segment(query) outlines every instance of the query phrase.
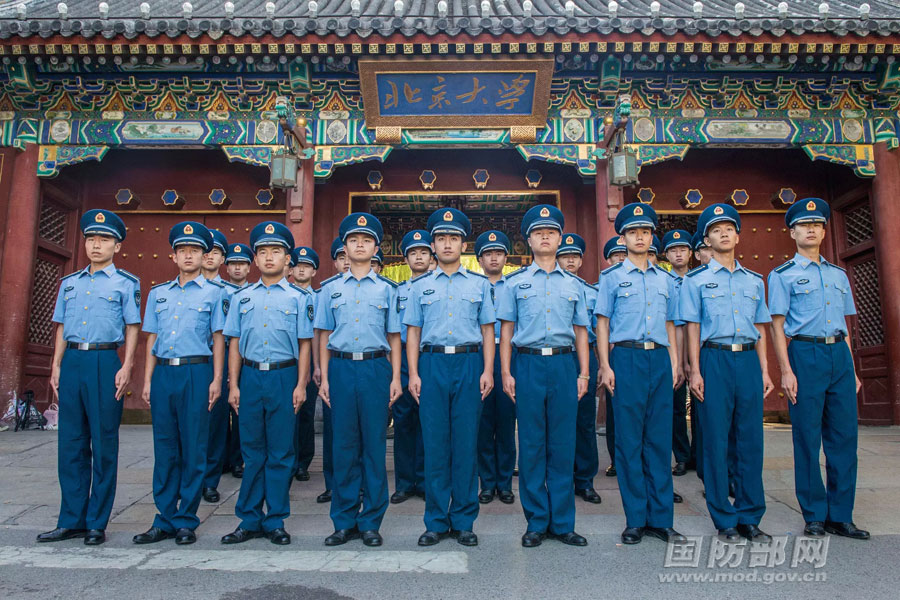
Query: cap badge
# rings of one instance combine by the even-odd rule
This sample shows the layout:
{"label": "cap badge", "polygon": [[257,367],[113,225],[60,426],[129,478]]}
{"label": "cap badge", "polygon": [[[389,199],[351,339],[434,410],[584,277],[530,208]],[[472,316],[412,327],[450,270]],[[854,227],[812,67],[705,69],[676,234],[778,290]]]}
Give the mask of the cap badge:
{"label": "cap badge", "polygon": [[497,239],[497,238],[496,234],[492,233],[490,233],[488,237],[488,240],[492,242],[496,241]]}
{"label": "cap badge", "polygon": [[453,213],[450,211],[446,211],[443,216],[443,220],[448,222],[453,220]]}
{"label": "cap badge", "polygon": [[810,200],[806,205],[806,210],[811,211],[817,210],[816,209],[816,204],[814,201]]}
{"label": "cap badge", "polygon": [[183,230],[184,234],[189,235],[193,234],[194,232],[193,228],[190,224],[186,224]]}
{"label": "cap badge", "polygon": [[569,245],[573,244],[574,242],[573,238],[570,236],[569,235],[566,239],[565,243]]}
{"label": "cap badge", "polygon": [[643,207],[637,206],[634,208],[633,215],[636,216],[643,216],[644,212],[642,208]]}
{"label": "cap badge", "polygon": [[242,250],[241,246],[235,246],[234,251],[236,253],[241,253],[242,251]]}
{"label": "cap badge", "polygon": [[302,256],[306,256],[307,254],[307,250],[304,248],[302,248],[299,253]]}
{"label": "cap badge", "polygon": [[274,234],[275,230],[275,229],[274,225],[270,223],[266,226],[264,230],[266,234]]}
{"label": "cap badge", "polygon": [[361,214],[357,220],[357,225],[360,226],[366,226],[367,224],[367,220],[364,215],[363,217]]}
{"label": "cap badge", "polygon": [[100,223],[104,223],[106,219],[104,214],[102,212],[98,212],[95,216],[95,222]]}
{"label": "cap badge", "polygon": [[676,232],[673,233],[673,239],[680,239],[681,235],[680,233],[676,231]]}
{"label": "cap badge", "polygon": [[421,233],[417,232],[416,231],[413,235],[413,240],[418,241],[422,239]]}
{"label": "cap badge", "polygon": [[544,217],[545,218],[550,216],[550,212],[548,208],[547,207],[543,207],[540,212],[540,217]]}
{"label": "cap badge", "polygon": [[720,206],[716,206],[713,211],[714,215],[721,215],[724,213],[724,209]]}

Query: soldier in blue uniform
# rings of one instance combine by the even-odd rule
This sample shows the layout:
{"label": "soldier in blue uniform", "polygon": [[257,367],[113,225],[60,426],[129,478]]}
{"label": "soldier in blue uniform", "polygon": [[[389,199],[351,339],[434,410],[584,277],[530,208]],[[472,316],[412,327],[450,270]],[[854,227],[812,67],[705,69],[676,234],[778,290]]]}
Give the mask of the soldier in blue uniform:
{"label": "soldier in blue uniform", "polygon": [[[50,382],[59,405],[58,469],[61,492],[61,506],[56,529],[37,536],[37,542],[51,542],[83,537],[85,545],[99,545],[105,541],[105,532],[115,496],[118,453],[118,431],[122,413],[122,398],[130,381],[140,322],[140,283],[135,276],[114,266],[113,260],[126,235],[126,227],[120,218],[110,211],[95,209],[85,212],[80,221],[86,255],[91,263],[85,268],[62,278],[52,320],[57,324]],[[121,363],[116,349],[125,343],[125,362]]]}
{"label": "soldier in blue uniform", "polygon": [[673,497],[671,461],[672,391],[683,379],[675,334],[674,322],[677,309],[674,278],[648,260],[658,218],[650,205],[633,203],[627,205],[618,213],[615,223],[617,233],[624,237],[628,254],[626,260],[603,271],[596,303],[598,349],[600,356],[601,385],[612,392],[615,415],[617,470],[620,491],[626,516],[626,527],[621,536],[624,544],[638,544],[646,533],[670,543],[686,540],[673,529]]}
{"label": "soldier in blue uniform", "polygon": [[372,259],[371,264],[372,269],[374,270],[376,274],[380,274],[383,269],[384,265],[384,256],[382,251],[380,247],[376,251],[376,252]]}
{"label": "soldier in blue uniform", "polygon": [[[240,289],[249,284],[248,279],[251,264],[254,258],[250,246],[242,243],[231,243],[228,247],[225,259],[225,263],[228,276],[228,282]],[[229,416],[226,443],[226,450],[224,472],[231,472],[233,477],[240,479],[243,475],[243,459],[241,455],[239,427],[239,416],[228,403]],[[227,379],[227,365],[222,377]],[[227,401],[227,388],[223,399]]]}
{"label": "soldier in blue uniform", "polygon": [[[797,248],[794,258],[769,273],[769,305],[772,316],[773,341],[782,374],[782,388],[789,401],[794,451],[796,495],[806,522],[804,534],[821,537],[825,532],[861,540],[869,539],[869,533],[856,527],[852,520],[857,472],[857,397],[861,382],[855,374],[846,317],[857,313],[845,270],[821,258],[820,251],[831,210],[827,203],[819,198],[808,198],[795,203],[786,212],[785,221]],[[823,447],[826,461],[827,488],[822,481],[818,455]]]}
{"label": "soldier in blue uniform", "polygon": [[[534,263],[507,276],[496,315],[501,319],[501,366],[504,390],[516,404],[520,452],[519,473],[520,497],[528,524],[521,543],[525,547],[538,547],[548,535],[570,545],[585,546],[588,540],[575,532],[574,479],[575,435],[578,400],[585,395],[590,378],[587,328],[590,324],[583,287],[580,281],[559,266],[556,257],[564,224],[562,212],[553,205],[537,205],[527,211],[522,221],[522,235],[526,238],[534,256]],[[516,349],[515,375],[511,363],[513,345]],[[578,356],[578,369],[569,355],[574,349]]]}
{"label": "soldier in blue uniform", "polygon": [[[596,401],[598,363],[595,331],[596,319],[593,314],[598,288],[579,278],[584,288],[587,309],[593,324],[588,328],[590,368],[587,393],[579,399],[576,426],[575,478],[574,479],[575,493],[588,503],[601,504],[601,498],[594,488],[593,480],[599,469],[599,461],[596,429],[597,407]],[[573,233],[564,233],[562,242],[557,252],[557,260],[562,268],[577,277],[582,264],[586,243],[582,237]],[[573,360],[577,361],[577,355],[573,355]]]}
{"label": "soldier in blue uniform", "polygon": [[[702,481],[702,443],[700,442],[702,433],[699,414],[697,408],[699,402],[692,398],[690,405],[691,429],[691,440],[690,455],[695,459],[686,465],[688,470],[692,469],[696,470],[698,476]],[[707,265],[711,257],[711,251],[705,243],[703,233],[697,230],[691,237],[691,244],[694,258],[700,266]],[[690,364],[690,357],[685,338],[685,355],[684,359],[686,364],[685,375],[689,384]]]}
{"label": "soldier in blue uniform", "polygon": [[[320,362],[322,373],[320,396],[332,407],[332,423],[335,433],[333,447],[333,495],[330,514],[336,531],[325,540],[327,546],[341,545],[359,536],[366,546],[380,546],[383,542],[379,529],[388,505],[388,492],[386,468],[386,433],[390,406],[402,395],[400,322],[397,307],[397,283],[376,274],[371,267],[371,260],[382,240],[383,228],[377,218],[367,213],[352,213],[343,219],[339,229],[350,263],[349,271],[323,285],[320,293],[315,328],[320,330]],[[360,489],[364,495],[360,505]]]}
{"label": "soldier in blue uniform", "polygon": [[[766,507],[762,481],[763,449],[763,399],[774,387],[767,372],[765,324],[771,321],[765,302],[765,291],[762,276],[741,266],[735,258],[735,248],[739,241],[740,217],[736,209],[726,204],[713,204],[701,213],[697,224],[713,254],[710,262],[689,272],[684,280],[680,296],[680,318],[686,322],[691,369],[690,382],[692,397],[698,401],[702,432],[703,478],[708,509],[721,539],[728,542],[736,541],[742,536],[754,542],[766,542],[772,540],[758,526]],[[729,437],[733,427],[735,440],[736,468],[735,472],[736,494],[734,505],[728,499],[728,457]]]}
{"label": "soldier in blue uniform", "polygon": [[[225,465],[230,411],[227,400],[228,380],[227,369],[224,370],[222,386],[221,401],[217,401],[210,412],[206,467],[203,484],[202,498],[207,502],[216,503],[221,499],[217,489]],[[219,272],[225,261],[228,245],[226,237],[220,230],[210,230],[213,237],[213,248],[203,256],[202,275],[207,279],[222,284],[229,297],[238,290],[238,286],[222,279]]]}
{"label": "soldier in blue uniform", "polygon": [[283,275],[295,242],[290,230],[281,223],[266,221],[251,229],[250,242],[261,277],[259,281],[242,289],[232,297],[224,332],[229,338],[229,402],[240,415],[242,448],[245,470],[235,511],[241,522],[233,532],[222,537],[222,544],[235,544],[265,535],[275,545],[287,545],[292,540],[283,525],[290,513],[289,492],[294,462],[294,437],[296,414],[306,399],[306,383],[309,376],[310,347],[313,334],[314,306],[312,293],[287,282]]}
{"label": "soldier in blue uniform", "polygon": [[148,296],[143,329],[148,332],[143,400],[150,405],[153,425],[154,455],[153,494],[158,512],[151,529],[132,538],[136,544],[156,543],[174,536],[177,544],[192,544],[197,540],[194,531],[200,523],[196,513],[201,498],[203,479],[205,475],[210,414],[221,394],[225,348],[222,332],[228,307],[227,294],[222,284],[203,278],[201,271],[203,255],[213,249],[213,236],[205,226],[188,220],[173,227],[169,236],[179,274],[175,279],[152,287]]}
{"label": "soldier in blue uniform", "polygon": [[[297,413],[296,420],[296,428],[294,440],[295,462],[293,470],[294,478],[299,481],[308,481],[310,477],[308,469],[315,454],[315,423],[316,401],[318,390],[313,375],[318,367],[316,363],[316,353],[310,352],[310,362],[309,375],[305,387],[306,399]],[[294,249],[291,254],[292,276],[295,285],[312,294],[316,294],[312,287],[312,280],[315,276],[320,265],[318,254],[310,247],[303,246]],[[314,335],[312,344],[314,348],[316,340]],[[315,305],[315,295],[312,300]]]}
{"label": "soldier in blue uniform", "polygon": [[[695,462],[695,457],[691,452],[691,446],[687,430],[687,381],[674,390],[673,405],[673,436],[672,449],[676,464],[673,469],[673,475],[682,476],[686,474],[688,463]],[[688,271],[692,251],[691,234],[684,230],[676,229],[668,232],[664,235],[662,241],[664,255],[672,267],[671,274],[675,277],[676,289],[676,296],[680,290],[684,277]],[[676,341],[679,352],[678,360],[682,366],[682,371],[687,373],[686,360],[686,345],[684,341],[684,323],[676,320]]]}
{"label": "soldier in blue uniform", "polygon": [[[615,423],[612,394],[608,389],[600,386],[605,397],[606,417],[605,438],[610,462],[604,474],[608,477],[618,476],[615,465]],[[605,259],[610,266],[623,262],[627,256],[627,250],[623,237],[618,235],[611,238],[605,243],[603,252]],[[599,289],[602,272],[595,286]]]}
{"label": "soldier in blue uniform", "polygon": [[432,254],[430,232],[423,230],[413,230],[405,234],[401,240],[400,249],[411,271],[411,278],[398,285],[398,310],[401,321],[401,339],[402,344],[401,365],[401,382],[403,386],[403,394],[391,407],[394,424],[394,452],[395,490],[390,499],[391,503],[397,504],[404,502],[415,495],[425,498],[424,476],[425,468],[424,445],[419,414],[419,405],[408,389],[409,372],[405,347],[407,336],[407,326],[402,323],[403,316],[407,308],[412,280],[428,272],[428,267]]}
{"label": "soldier in blue uniform", "polygon": [[[486,504],[491,502],[495,495],[505,504],[511,504],[516,500],[512,488],[512,480],[516,465],[516,449],[515,430],[516,426],[515,405],[503,390],[499,356],[500,324],[498,319],[494,325],[495,356],[494,361],[494,386],[483,401],[481,422],[479,428],[478,455],[480,486],[479,503]],[[491,285],[491,298],[496,310],[500,292],[504,284],[503,272],[508,256],[511,252],[511,244],[507,235],[499,230],[488,230],[479,235],[475,243],[475,254]]]}
{"label": "soldier in blue uniform", "polygon": [[419,404],[425,450],[426,530],[417,541],[420,546],[431,546],[450,534],[462,545],[475,546],[478,542],[473,526],[479,511],[477,457],[478,431],[483,400],[493,387],[494,335],[495,316],[490,283],[485,276],[461,267],[461,255],[466,247],[465,239],[471,234],[471,223],[465,214],[455,208],[442,208],[432,214],[427,222],[439,268],[412,281],[403,321],[408,327],[407,353],[409,370],[409,391]]}

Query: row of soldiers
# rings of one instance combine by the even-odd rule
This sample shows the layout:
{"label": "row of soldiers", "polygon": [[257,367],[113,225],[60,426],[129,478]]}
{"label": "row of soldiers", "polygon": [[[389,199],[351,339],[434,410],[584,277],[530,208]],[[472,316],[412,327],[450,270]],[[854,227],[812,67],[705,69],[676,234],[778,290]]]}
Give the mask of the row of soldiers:
{"label": "row of soldiers", "polygon": [[[461,267],[472,225],[464,212],[448,207],[431,214],[426,230],[409,231],[400,244],[414,277],[399,285],[375,272],[384,229],[375,215],[354,212],[342,220],[331,254],[339,274],[311,289],[319,258],[310,247],[295,248],[291,232],[281,223],[263,222],[252,229],[249,246],[228,243],[198,222],[182,222],[169,233],[178,277],[150,289],[142,327],[148,333],[143,396],[152,409],[154,445],[153,493],[158,512],[151,529],[134,537],[134,543],[194,543],[200,497],[212,500],[223,463],[221,435],[231,406],[239,432],[244,474],[235,511],[241,523],[221,541],[230,545],[263,536],[285,545],[291,478],[309,476],[298,455],[313,417],[297,418],[321,397],[325,405],[324,468],[334,532],[324,543],[335,547],[360,537],[366,546],[381,546],[380,526],[389,503],[425,495],[425,529],[417,543],[429,547],[450,536],[466,547],[479,544],[473,529],[482,502],[514,502],[511,484],[518,440],[519,493],[527,524],[521,545],[535,548],[549,537],[577,547],[588,543],[575,529],[575,494],[599,503],[592,481],[597,469],[595,385],[607,391],[614,464],[627,520],[621,541],[632,545],[648,534],[673,544],[686,541],[673,527],[673,400],[686,383],[697,407],[697,463],[713,523],[723,541],[771,541],[758,525],[765,510],[762,480],[762,402],[774,386],[766,370],[766,326],[769,322],[794,425],[795,480],[807,534],[869,538],[851,522],[856,476],[856,394],[857,390],[845,319],[856,312],[845,272],[819,255],[830,210],[820,198],[795,203],[784,217],[798,248],[795,257],[769,274],[769,307],[762,278],[735,260],[741,222],[734,207],[717,203],[701,212],[697,235],[672,230],[652,253],[658,220],[651,206],[630,203],[619,213],[604,255],[612,264],[593,286],[576,276],[585,248],[580,236],[564,233],[564,215],[553,205],[536,205],[525,214],[521,229],[534,257],[531,265],[502,276],[511,244],[501,231],[486,231],[474,246],[485,275]],[[57,529],[38,536],[38,542],[84,537],[87,545],[103,543],[114,496],[121,399],[129,383],[141,320],[138,278],[112,265],[127,231],[121,219],[109,211],[91,210],[81,220],[89,266],[63,279],[53,319],[58,324],[51,382],[60,400],[59,474],[63,500]],[[394,411],[396,492],[388,498],[385,430]],[[226,263],[246,263],[232,275],[244,286],[202,276],[217,271],[216,243]],[[692,249],[709,261],[685,273]],[[827,490],[819,473],[818,452],[825,446]],[[651,256],[665,252],[675,273],[660,268]],[[260,271],[259,282],[245,284],[251,259]],[[116,351],[124,343],[124,363]]]}

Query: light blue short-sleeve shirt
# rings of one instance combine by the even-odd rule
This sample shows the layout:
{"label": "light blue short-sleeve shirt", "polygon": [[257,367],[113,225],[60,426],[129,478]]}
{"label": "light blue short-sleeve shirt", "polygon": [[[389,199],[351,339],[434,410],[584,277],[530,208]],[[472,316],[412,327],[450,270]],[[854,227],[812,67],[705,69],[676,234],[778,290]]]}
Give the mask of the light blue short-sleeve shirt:
{"label": "light blue short-sleeve shirt", "polygon": [[52,321],[63,325],[63,336],[66,341],[80,343],[120,343],[124,341],[124,325],[140,324],[140,283],[135,276],[111,264],[91,274],[89,266],[62,279],[53,315]]}
{"label": "light blue short-sleeve shirt", "polygon": [[480,326],[495,323],[495,312],[491,295],[491,284],[485,276],[461,268],[450,275],[438,268],[429,275],[418,278],[412,283],[403,321],[406,326],[422,327],[422,344],[451,346],[477,344],[483,342]]}
{"label": "light blue short-sleeve shirt", "polygon": [[349,271],[333,278],[323,285],[319,293],[318,310],[315,319],[315,328],[331,332],[328,344],[329,349],[344,352],[365,352],[391,349],[386,334],[401,332],[400,314],[397,309],[397,284],[371,270],[359,280]]}
{"label": "light blue short-sleeve shirt", "polygon": [[669,344],[666,322],[675,320],[677,309],[675,299],[675,280],[669,273],[649,262],[645,272],[628,259],[604,271],[600,283],[595,310],[595,314],[609,318],[610,343],[627,341],[642,342],[650,341],[665,346]]}
{"label": "light blue short-sleeve shirt", "polygon": [[223,330],[228,306],[227,293],[222,285],[199,276],[181,286],[178,279],[154,286],[148,295],[143,328],[144,332],[157,334],[157,338],[152,350],[153,354],[159,358],[178,358],[190,356],[212,356],[212,333]]}

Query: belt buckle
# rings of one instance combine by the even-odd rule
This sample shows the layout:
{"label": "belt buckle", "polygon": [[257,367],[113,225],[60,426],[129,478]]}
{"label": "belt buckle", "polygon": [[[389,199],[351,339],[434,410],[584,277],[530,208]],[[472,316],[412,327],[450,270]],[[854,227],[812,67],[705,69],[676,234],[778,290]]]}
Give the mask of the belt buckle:
{"label": "belt buckle", "polygon": [[646,350],[651,350],[655,348],[655,343],[651,341],[649,342],[643,342],[643,349]]}
{"label": "belt buckle", "polygon": [[824,342],[827,346],[828,345],[836,343],[836,336],[827,336],[824,338]]}
{"label": "belt buckle", "polygon": [[551,356],[553,353],[553,348],[541,348],[541,356]]}
{"label": "belt buckle", "polygon": [[353,352],[352,355],[352,360],[356,361],[360,361],[363,360],[363,352]]}
{"label": "belt buckle", "polygon": [[90,349],[90,344],[88,343],[78,343],[77,345],[77,349],[79,350],[83,350],[85,351]]}
{"label": "belt buckle", "polygon": [[455,354],[456,352],[456,346],[445,346],[444,349],[444,353],[447,354]]}
{"label": "belt buckle", "polygon": [[174,359],[170,359],[169,364],[171,366],[180,366],[181,364],[181,358],[172,358]]}
{"label": "belt buckle", "polygon": [[263,371],[269,371],[271,367],[271,363],[258,363],[258,370]]}
{"label": "belt buckle", "polygon": [[742,351],[742,344],[731,344],[730,347],[732,352],[738,352]]}

